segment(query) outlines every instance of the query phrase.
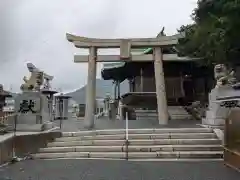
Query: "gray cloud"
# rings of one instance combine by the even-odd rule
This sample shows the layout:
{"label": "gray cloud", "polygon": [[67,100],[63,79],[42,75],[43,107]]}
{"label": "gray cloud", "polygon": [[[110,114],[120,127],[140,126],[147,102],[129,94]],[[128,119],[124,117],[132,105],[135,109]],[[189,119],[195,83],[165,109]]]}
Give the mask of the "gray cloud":
{"label": "gray cloud", "polygon": [[[87,64],[73,64],[73,53],[86,53],[85,51],[74,48],[71,43],[67,42],[65,36],[66,32],[87,36],[103,38],[104,37],[134,37],[155,36],[164,25],[168,34],[172,34],[176,32],[176,28],[182,25],[190,22],[190,14],[195,5],[197,0],[186,0],[182,1],[176,0],[170,0],[166,1],[160,0],[151,0],[147,1],[141,0],[81,0],[40,0],[1,0],[0,9],[0,17],[1,31],[0,38],[1,42],[0,47],[0,83],[3,83],[7,88],[11,85],[17,92],[22,81],[22,77],[28,74],[25,62],[30,61],[39,68],[55,76],[53,84],[56,88],[67,90],[78,88],[86,83],[87,68]],[[98,66],[98,77],[100,71],[101,63]]]}

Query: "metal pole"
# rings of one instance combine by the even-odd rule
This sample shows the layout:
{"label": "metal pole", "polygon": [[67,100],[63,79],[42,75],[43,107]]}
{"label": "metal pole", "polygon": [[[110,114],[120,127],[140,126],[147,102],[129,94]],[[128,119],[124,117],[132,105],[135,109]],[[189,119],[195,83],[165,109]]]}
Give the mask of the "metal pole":
{"label": "metal pole", "polygon": [[128,124],[128,112],[126,112],[126,118],[125,122],[126,120],[125,124],[126,122],[125,127],[126,125],[125,129],[125,133],[126,139],[125,139],[126,153],[126,160],[128,160],[128,150],[129,142],[128,138],[129,140],[128,133],[128,127],[129,129]]}
{"label": "metal pole", "polygon": [[48,100],[48,109],[49,107],[48,111],[49,110],[50,121],[53,122],[53,106],[52,95],[50,95],[50,98]]}
{"label": "metal pole", "polygon": [[17,122],[17,118],[18,114],[14,114],[14,125],[13,134],[12,149],[12,156],[13,158],[16,157],[15,148],[16,132]]}
{"label": "metal pole", "polygon": [[128,140],[128,112],[126,112],[126,140]]}
{"label": "metal pole", "polygon": [[60,116],[60,129],[62,129],[62,125],[63,111],[63,101],[61,98],[59,104],[59,108],[60,112],[59,110]]}

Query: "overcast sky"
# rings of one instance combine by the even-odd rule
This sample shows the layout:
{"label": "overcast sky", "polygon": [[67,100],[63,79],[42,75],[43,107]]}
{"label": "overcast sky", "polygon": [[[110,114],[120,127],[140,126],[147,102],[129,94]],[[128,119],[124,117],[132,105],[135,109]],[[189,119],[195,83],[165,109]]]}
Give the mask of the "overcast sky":
{"label": "overcast sky", "polygon": [[[6,91],[11,87],[13,91],[19,91],[19,88],[22,83],[22,77],[29,74],[26,66],[26,62],[30,61],[40,69],[51,75],[54,75],[53,87],[60,88],[64,91],[67,91],[81,87],[86,83],[87,77],[87,64],[74,64],[73,59],[74,53],[87,53],[79,49],[74,48],[74,46],[66,40],[66,32],[84,36],[104,38],[125,37],[155,37],[164,25],[165,27],[165,32],[169,35],[176,33],[176,29],[184,24],[191,23],[190,14],[195,7],[197,0],[100,0],[0,0],[0,83],[4,84]],[[98,66],[98,77],[100,77],[101,63]]]}

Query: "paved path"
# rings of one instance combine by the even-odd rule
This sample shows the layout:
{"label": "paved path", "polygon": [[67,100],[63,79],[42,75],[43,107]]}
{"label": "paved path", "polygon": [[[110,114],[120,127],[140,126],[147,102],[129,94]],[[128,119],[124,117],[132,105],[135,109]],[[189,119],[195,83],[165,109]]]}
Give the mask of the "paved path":
{"label": "paved path", "polygon": [[0,168],[0,179],[3,180],[70,180],[240,180],[240,173],[234,170],[224,166],[222,162],[132,162],[130,161],[100,160],[39,160],[30,160],[17,163],[6,167]]}
{"label": "paved path", "polygon": [[[164,126],[158,124],[158,121],[154,120],[129,120],[129,128],[163,128],[167,127],[172,128],[180,128],[197,127],[201,127],[196,125],[197,124],[201,123],[200,121],[192,120],[170,120],[168,125]],[[108,119],[109,118],[100,118],[102,119],[97,119],[95,122],[95,129],[124,129],[125,127],[125,121],[117,120],[113,121]],[[70,118],[70,119],[62,121],[62,131],[67,131],[65,132],[84,130],[84,126],[83,119]],[[54,122],[59,125],[61,121],[57,120]]]}

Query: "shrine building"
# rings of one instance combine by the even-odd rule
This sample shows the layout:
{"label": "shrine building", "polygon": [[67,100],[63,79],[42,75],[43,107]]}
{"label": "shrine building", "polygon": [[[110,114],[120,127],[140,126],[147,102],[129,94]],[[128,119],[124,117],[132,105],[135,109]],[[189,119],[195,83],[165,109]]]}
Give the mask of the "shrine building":
{"label": "shrine building", "polygon": [[[165,81],[167,102],[168,107],[175,106],[186,106],[195,101],[207,102],[208,98],[208,94],[212,88],[214,81],[213,70],[199,62],[202,59],[193,59],[186,57],[180,57],[175,55],[179,52],[173,47],[163,48],[163,65]],[[131,115],[131,119],[135,119],[136,115],[135,111],[139,109],[150,110],[157,110],[157,100],[155,79],[154,66],[154,61],[131,62],[126,62],[104,63],[101,73],[103,80],[111,80],[115,81],[115,100],[121,102],[129,111]],[[121,96],[120,95],[121,84],[124,80],[128,80],[129,84],[129,92]],[[133,54],[144,55],[148,55],[153,54],[153,49],[151,48],[144,49],[132,52]],[[123,115],[125,119],[125,113]]]}

